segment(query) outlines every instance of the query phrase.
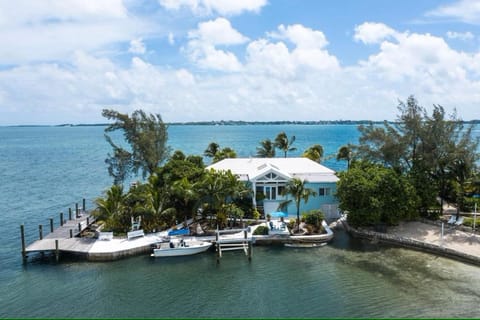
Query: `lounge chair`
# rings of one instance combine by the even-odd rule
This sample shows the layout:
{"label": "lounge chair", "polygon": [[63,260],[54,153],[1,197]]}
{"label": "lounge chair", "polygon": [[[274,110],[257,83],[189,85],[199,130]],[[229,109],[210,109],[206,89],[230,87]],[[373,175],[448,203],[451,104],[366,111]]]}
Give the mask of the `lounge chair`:
{"label": "lounge chair", "polygon": [[463,224],[464,218],[465,217],[461,216],[459,218],[455,223],[455,225],[459,226]]}
{"label": "lounge chair", "polygon": [[454,224],[456,221],[456,217],[455,215],[451,215],[451,216],[447,223],[450,224]]}

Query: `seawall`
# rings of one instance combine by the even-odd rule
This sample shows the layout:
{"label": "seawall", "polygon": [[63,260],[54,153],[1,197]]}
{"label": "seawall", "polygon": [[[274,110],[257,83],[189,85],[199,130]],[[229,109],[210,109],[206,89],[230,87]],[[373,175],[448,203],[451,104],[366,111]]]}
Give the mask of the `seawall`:
{"label": "seawall", "polygon": [[354,237],[367,239],[400,246],[411,249],[417,250],[434,254],[480,266],[480,256],[469,254],[456,250],[442,246],[418,240],[400,236],[394,234],[382,233],[358,228],[354,228],[349,225],[345,218],[341,218],[342,225],[348,233]]}

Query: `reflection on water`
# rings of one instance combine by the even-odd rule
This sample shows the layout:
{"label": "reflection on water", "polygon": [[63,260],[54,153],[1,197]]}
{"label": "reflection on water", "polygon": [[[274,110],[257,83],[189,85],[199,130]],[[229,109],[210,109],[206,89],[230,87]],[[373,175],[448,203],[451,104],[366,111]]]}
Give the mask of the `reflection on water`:
{"label": "reflection on water", "polygon": [[337,232],[335,240],[328,246],[317,248],[254,247],[254,258],[251,263],[239,252],[227,252],[217,266],[213,251],[194,256],[154,259],[146,255],[109,263],[91,263],[76,261],[66,261],[58,265],[38,262],[30,265],[9,285],[23,290],[12,290],[1,296],[9,304],[0,312],[0,316],[47,317],[479,317],[478,313],[472,305],[478,304],[480,293],[480,273],[477,267],[423,253],[356,240],[341,232]]}
{"label": "reflection on water", "polygon": [[[480,300],[480,268],[428,254],[361,241],[337,231],[333,242],[326,247],[305,249],[255,246],[251,263],[240,252],[226,252],[217,266],[214,252],[187,257],[153,259],[147,255],[106,263],[91,263],[72,258],[64,259],[58,264],[53,260],[32,260],[22,268],[18,225],[25,223],[27,242],[38,238],[38,224],[48,225],[48,217],[58,217],[58,213],[85,197],[90,204],[111,182],[106,170],[104,160],[110,148],[103,138],[103,128],[99,127],[53,128],[0,128],[0,233],[3,241],[0,247],[0,317],[58,317],[63,318],[160,317],[266,317],[480,317],[477,306]],[[358,134],[355,126],[327,126],[173,126],[168,130],[172,149],[181,149],[187,154],[201,154],[211,140],[233,148],[243,157],[255,154],[255,144],[282,131],[296,136],[297,155],[315,142],[324,146],[325,154],[334,154],[341,145],[357,142]],[[334,169],[343,169],[346,163],[331,160],[326,164]]]}

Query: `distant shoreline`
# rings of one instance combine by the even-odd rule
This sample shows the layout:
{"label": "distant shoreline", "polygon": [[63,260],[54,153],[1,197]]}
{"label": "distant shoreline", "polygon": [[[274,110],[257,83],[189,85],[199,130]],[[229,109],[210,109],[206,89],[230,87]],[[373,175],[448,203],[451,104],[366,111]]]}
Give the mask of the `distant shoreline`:
{"label": "distant shoreline", "polygon": [[[307,121],[238,121],[230,120],[226,121],[222,120],[220,121],[209,121],[187,122],[166,122],[167,125],[172,126],[189,126],[193,125],[198,126],[232,126],[255,125],[361,125],[376,124],[380,125],[386,122],[392,124],[398,123],[394,121],[384,121],[362,120],[329,120]],[[47,125],[2,125],[1,127],[100,127],[108,126],[110,123],[100,123],[96,124],[69,124]],[[480,124],[480,120],[476,119],[477,120],[461,121],[465,124]]]}

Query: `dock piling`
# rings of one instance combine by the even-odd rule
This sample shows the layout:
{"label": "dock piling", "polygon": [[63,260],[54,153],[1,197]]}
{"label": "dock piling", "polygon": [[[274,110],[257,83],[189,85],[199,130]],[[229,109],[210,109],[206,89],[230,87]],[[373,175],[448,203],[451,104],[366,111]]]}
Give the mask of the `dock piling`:
{"label": "dock piling", "polygon": [[73,238],[73,230],[71,229],[69,230],[70,234],[70,238]]}
{"label": "dock piling", "polygon": [[69,208],[69,220],[72,220],[72,210],[73,209]]}
{"label": "dock piling", "polygon": [[43,238],[43,225],[39,225],[39,239],[42,240]]}
{"label": "dock piling", "polygon": [[59,262],[59,241],[57,238],[55,241],[55,254],[56,262]]}
{"label": "dock piling", "polygon": [[82,203],[83,201],[82,206],[84,213],[86,210],[86,200],[84,197]]}
{"label": "dock piling", "polygon": [[87,226],[91,225],[90,224],[89,221],[89,217],[87,217],[86,222],[87,222]]}
{"label": "dock piling", "polygon": [[20,225],[21,237],[22,253],[22,257],[24,264],[26,261],[26,257],[27,259],[26,252],[25,237],[24,228],[24,224]]}
{"label": "dock piling", "polygon": [[78,203],[76,203],[75,206],[75,215],[78,220],[79,217],[79,210]]}
{"label": "dock piling", "polygon": [[81,232],[81,223],[78,223],[78,231]]}
{"label": "dock piling", "polygon": [[64,222],[64,217],[63,212],[60,212],[60,226],[63,226]]}
{"label": "dock piling", "polygon": [[49,218],[50,222],[50,232],[53,233],[54,229],[53,222],[53,218]]}

